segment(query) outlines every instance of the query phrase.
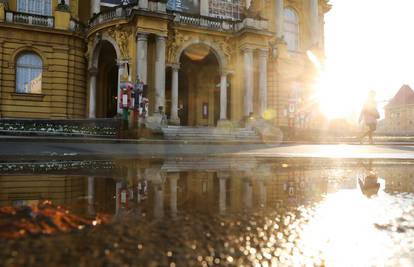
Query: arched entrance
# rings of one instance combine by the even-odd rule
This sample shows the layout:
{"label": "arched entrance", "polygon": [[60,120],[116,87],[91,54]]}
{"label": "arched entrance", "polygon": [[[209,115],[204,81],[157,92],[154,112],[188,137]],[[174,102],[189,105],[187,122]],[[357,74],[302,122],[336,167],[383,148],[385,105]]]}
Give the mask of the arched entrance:
{"label": "arched entrance", "polygon": [[180,125],[187,126],[216,126],[220,116],[220,66],[218,58],[211,47],[205,44],[199,43],[192,44],[184,49],[181,54],[179,61],[180,69],[178,77],[178,115],[180,119]]}
{"label": "arched entrance", "polygon": [[117,56],[116,51],[113,46],[109,41],[102,40],[99,44],[99,50],[97,71],[96,94],[96,118],[111,118],[116,116],[117,112],[117,105],[118,83],[118,73]]}

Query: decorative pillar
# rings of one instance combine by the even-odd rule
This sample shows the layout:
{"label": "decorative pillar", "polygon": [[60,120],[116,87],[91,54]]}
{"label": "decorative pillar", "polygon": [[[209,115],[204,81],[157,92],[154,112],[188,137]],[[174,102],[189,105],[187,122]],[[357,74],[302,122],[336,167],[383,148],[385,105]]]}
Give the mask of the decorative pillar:
{"label": "decorative pillar", "polygon": [[148,34],[144,33],[138,33],[137,36],[137,62],[136,60],[137,68],[137,76],[142,80],[144,84],[147,84],[147,64],[148,44]]}
{"label": "decorative pillar", "polygon": [[[126,62],[121,60],[117,62],[118,68],[118,79],[117,92],[117,96],[121,95],[120,94],[121,89],[120,84],[121,86],[121,81],[127,76],[125,66]],[[120,105],[120,101],[117,101],[117,112],[118,114],[122,114],[122,110]]]}
{"label": "decorative pillar", "polygon": [[179,177],[179,173],[169,173],[168,176],[170,184],[170,204],[171,212],[172,216],[176,216],[177,212],[177,184]]}
{"label": "decorative pillar", "polygon": [[259,53],[259,114],[262,118],[267,108],[267,63],[268,51],[266,50],[260,50]]}
{"label": "decorative pillar", "polygon": [[259,191],[259,197],[260,205],[263,209],[264,208],[266,207],[267,197],[266,185],[264,179],[259,179],[258,183]]}
{"label": "decorative pillar", "polygon": [[246,209],[250,209],[252,208],[253,192],[252,183],[250,179],[246,178],[245,178],[243,182],[244,191],[244,195],[243,199],[244,201],[244,205]]}
{"label": "decorative pillar", "polygon": [[118,181],[117,183],[116,181],[115,190],[116,195],[115,199],[116,203],[115,208],[115,214],[116,216],[119,215],[122,207],[121,206],[121,201],[122,201],[120,192],[123,186],[122,182]]}
{"label": "decorative pillar", "polygon": [[284,5],[283,0],[276,0],[275,7],[276,10],[275,11],[276,16],[275,20],[276,26],[275,24],[276,33],[276,37],[281,39],[283,36],[284,28],[283,30],[284,20]]}
{"label": "decorative pillar", "polygon": [[164,214],[164,187],[163,183],[154,183],[154,203],[153,212],[154,216],[156,219],[160,219],[163,218]]}
{"label": "decorative pillar", "polygon": [[219,172],[217,175],[219,179],[219,212],[222,214],[224,214],[226,210],[226,180],[231,176],[227,173]]}
{"label": "decorative pillar", "polygon": [[164,107],[165,105],[165,59],[166,41],[166,37],[162,36],[157,36],[156,39],[156,51],[155,74],[155,111],[158,111],[159,107]]}
{"label": "decorative pillar", "polygon": [[95,13],[96,14],[100,13],[100,0],[91,0],[90,8],[91,16],[92,17],[93,17]]}
{"label": "decorative pillar", "polygon": [[97,74],[97,70],[96,68],[93,68],[89,69],[89,118],[96,118],[96,88]]}
{"label": "decorative pillar", "polygon": [[179,64],[174,64],[172,67],[172,91],[171,110],[171,115],[170,122],[173,124],[179,125],[180,123],[180,119],[178,116],[178,78]]}
{"label": "decorative pillar", "polygon": [[245,86],[244,95],[244,114],[245,116],[249,116],[253,111],[253,81],[254,77],[253,68],[253,50],[250,48],[246,48],[243,50],[244,60],[244,88]]}
{"label": "decorative pillar", "polygon": [[88,214],[93,215],[95,214],[94,204],[95,196],[95,190],[94,177],[88,177],[87,191],[88,203]]}
{"label": "decorative pillar", "polygon": [[310,19],[311,35],[312,45],[315,46],[319,46],[319,36],[320,32],[319,29],[320,25],[319,18],[319,0],[310,0]]}
{"label": "decorative pillar", "polygon": [[227,73],[226,71],[222,71],[220,81],[220,120],[227,120]]}

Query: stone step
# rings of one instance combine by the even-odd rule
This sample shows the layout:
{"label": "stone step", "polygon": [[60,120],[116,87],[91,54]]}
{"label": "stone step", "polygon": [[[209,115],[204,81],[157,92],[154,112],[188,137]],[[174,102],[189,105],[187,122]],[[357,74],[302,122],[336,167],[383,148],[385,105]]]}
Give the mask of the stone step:
{"label": "stone step", "polygon": [[170,140],[207,140],[211,141],[215,140],[220,141],[220,140],[233,141],[241,140],[246,141],[260,141],[259,137],[253,130],[241,128],[237,129],[224,129],[209,127],[184,127],[170,126],[162,129],[165,139]]}

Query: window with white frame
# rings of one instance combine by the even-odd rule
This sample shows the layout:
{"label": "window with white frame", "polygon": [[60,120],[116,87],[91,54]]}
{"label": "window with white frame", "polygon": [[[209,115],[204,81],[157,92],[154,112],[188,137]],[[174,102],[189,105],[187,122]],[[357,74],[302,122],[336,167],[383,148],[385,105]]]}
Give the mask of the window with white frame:
{"label": "window with white frame", "polygon": [[20,12],[47,16],[51,16],[52,11],[51,4],[51,0],[18,0],[18,6],[17,11]]}
{"label": "window with white frame", "polygon": [[42,83],[42,74],[43,64],[41,58],[37,54],[30,52],[20,54],[16,61],[16,93],[41,93]]}
{"label": "window with white frame", "polygon": [[284,38],[287,44],[287,47],[289,51],[298,51],[299,47],[299,21],[297,13],[292,9],[287,7],[284,11]]}

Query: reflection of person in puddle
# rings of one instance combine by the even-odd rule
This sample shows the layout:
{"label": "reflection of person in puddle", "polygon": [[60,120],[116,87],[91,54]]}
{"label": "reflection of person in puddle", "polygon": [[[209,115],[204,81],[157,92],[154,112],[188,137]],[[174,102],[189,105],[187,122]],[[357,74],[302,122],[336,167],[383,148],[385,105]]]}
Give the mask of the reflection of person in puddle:
{"label": "reflection of person in puddle", "polygon": [[368,164],[369,165],[366,165],[361,162],[361,164],[365,169],[367,171],[368,175],[366,175],[364,179],[358,179],[359,185],[361,190],[364,195],[368,197],[372,197],[376,195],[378,192],[380,188],[380,184],[378,181],[378,177],[376,173],[374,171],[372,165],[372,160],[370,160]]}
{"label": "reflection of person in puddle", "polygon": [[380,183],[378,181],[378,177],[373,171],[369,171],[371,172],[362,180],[363,179],[358,179],[359,185],[361,190],[364,195],[368,197],[372,197],[376,195],[378,192],[380,187]]}

